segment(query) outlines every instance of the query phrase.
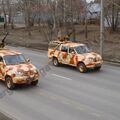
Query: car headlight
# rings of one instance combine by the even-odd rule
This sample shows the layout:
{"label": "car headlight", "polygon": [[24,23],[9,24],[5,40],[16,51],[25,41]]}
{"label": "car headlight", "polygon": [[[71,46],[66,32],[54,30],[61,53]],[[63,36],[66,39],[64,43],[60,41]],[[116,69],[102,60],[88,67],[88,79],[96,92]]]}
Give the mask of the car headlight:
{"label": "car headlight", "polygon": [[94,61],[94,58],[88,58],[89,61],[92,62]]}
{"label": "car headlight", "polygon": [[38,70],[36,69],[34,69],[34,73],[37,74],[38,72]]}
{"label": "car headlight", "polygon": [[21,72],[16,71],[18,72],[15,73],[17,78],[18,77],[19,77],[23,75],[23,73]]}
{"label": "car headlight", "polygon": [[96,61],[101,61],[102,59],[102,58],[99,54],[96,59],[98,60]]}
{"label": "car headlight", "polygon": [[102,58],[98,57],[97,56],[96,61],[100,61],[101,59]]}

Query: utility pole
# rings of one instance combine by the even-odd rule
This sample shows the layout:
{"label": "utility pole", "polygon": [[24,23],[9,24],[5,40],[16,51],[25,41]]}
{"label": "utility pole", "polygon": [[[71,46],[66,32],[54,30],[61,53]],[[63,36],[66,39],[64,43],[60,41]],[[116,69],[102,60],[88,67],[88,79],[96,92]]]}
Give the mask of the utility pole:
{"label": "utility pole", "polygon": [[101,16],[100,29],[100,53],[103,58],[103,49],[104,35],[104,0],[101,0]]}
{"label": "utility pole", "polygon": [[63,10],[64,14],[63,12],[64,21],[63,19],[64,31],[65,34],[67,30],[66,25],[66,0],[63,0],[63,8],[64,6]]}
{"label": "utility pole", "polygon": [[71,13],[70,11],[71,17],[71,22],[73,35],[73,41],[75,42],[76,41],[75,28],[74,23],[74,19],[73,6],[73,0],[70,0],[70,5],[71,9],[70,7],[71,11],[70,9]]}
{"label": "utility pole", "polygon": [[63,7],[64,11],[63,9],[64,13],[64,20],[63,20],[65,24],[65,16],[66,18],[65,13],[65,7],[66,5],[65,0],[62,1],[64,2],[63,5],[64,9]]}
{"label": "utility pole", "polygon": [[87,41],[88,37],[88,26],[87,13],[88,12],[87,8],[88,10],[87,5],[87,1],[85,1],[85,37]]}

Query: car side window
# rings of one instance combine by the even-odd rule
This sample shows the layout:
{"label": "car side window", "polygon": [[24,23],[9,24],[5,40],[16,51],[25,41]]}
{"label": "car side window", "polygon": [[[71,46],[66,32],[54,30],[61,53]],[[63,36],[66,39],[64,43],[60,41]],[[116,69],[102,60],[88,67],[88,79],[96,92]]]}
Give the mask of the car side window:
{"label": "car side window", "polygon": [[0,62],[3,62],[3,59],[0,55]]}
{"label": "car side window", "polygon": [[75,53],[75,52],[74,48],[70,47],[69,49],[69,53],[72,53],[70,54],[74,53]]}
{"label": "car side window", "polygon": [[61,51],[64,52],[68,52],[68,47],[66,46],[62,46]]}

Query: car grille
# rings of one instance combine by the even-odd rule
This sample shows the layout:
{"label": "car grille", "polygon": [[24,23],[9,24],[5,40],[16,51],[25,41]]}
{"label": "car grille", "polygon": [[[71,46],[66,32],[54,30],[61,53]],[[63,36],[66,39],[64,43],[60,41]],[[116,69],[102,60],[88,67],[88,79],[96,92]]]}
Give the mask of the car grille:
{"label": "car grille", "polygon": [[24,76],[34,75],[34,72],[32,71],[24,71]]}

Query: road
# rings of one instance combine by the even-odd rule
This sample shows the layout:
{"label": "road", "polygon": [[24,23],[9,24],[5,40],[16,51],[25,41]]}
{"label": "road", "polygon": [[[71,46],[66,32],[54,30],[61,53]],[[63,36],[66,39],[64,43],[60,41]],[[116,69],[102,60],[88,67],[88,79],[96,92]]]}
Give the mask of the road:
{"label": "road", "polygon": [[13,47],[13,49],[23,52],[26,57],[31,59],[32,62],[36,65],[38,69],[45,68],[50,68],[43,72],[41,78],[37,87],[25,86],[19,86],[14,92],[7,91],[5,85],[0,81],[0,93],[5,92],[4,96],[0,98],[0,109],[5,112],[9,114],[15,118],[19,120],[119,120],[120,118],[120,67],[118,67],[107,65],[103,65],[103,66],[100,72],[90,71],[84,74],[79,73],[79,71],[72,67],[65,66],[55,67],[48,62],[47,56],[45,52],[40,52],[24,48],[17,47],[17,48]]}

